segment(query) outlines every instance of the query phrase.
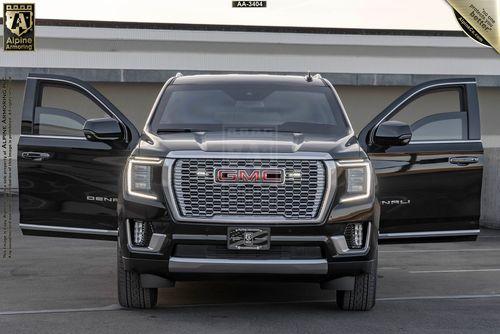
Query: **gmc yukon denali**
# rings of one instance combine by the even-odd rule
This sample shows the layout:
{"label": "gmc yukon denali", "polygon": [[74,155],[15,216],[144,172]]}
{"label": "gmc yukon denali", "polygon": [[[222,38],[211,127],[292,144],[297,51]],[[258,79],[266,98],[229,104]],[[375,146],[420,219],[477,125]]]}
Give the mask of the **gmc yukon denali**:
{"label": "gmc yukon denali", "polygon": [[368,310],[375,306],[378,242],[397,242],[471,240],[478,236],[483,160],[477,91],[474,79],[446,79],[428,82],[415,86],[399,97],[372,120],[356,136],[334,86],[321,76],[239,75],[175,75],[163,86],[141,133],[112,103],[88,83],[70,77],[31,73],[27,79],[22,116],[22,131],[18,147],[18,168],[20,188],[20,226],[24,234],[80,238],[117,239],[118,302],[124,307],[151,308],[157,303],[158,288],[173,287],[176,281],[211,279],[241,279],[315,282],[325,289],[336,290],[338,308],[345,310]]}

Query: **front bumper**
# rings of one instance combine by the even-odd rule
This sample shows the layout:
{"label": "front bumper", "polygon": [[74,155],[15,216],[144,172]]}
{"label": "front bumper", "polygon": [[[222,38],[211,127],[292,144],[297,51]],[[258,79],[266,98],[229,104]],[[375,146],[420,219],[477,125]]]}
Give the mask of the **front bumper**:
{"label": "front bumper", "polygon": [[328,262],[324,259],[308,259],[302,260],[298,259],[292,260],[260,260],[256,259],[252,260],[244,259],[221,259],[170,257],[168,268],[170,273],[192,274],[224,274],[228,273],[237,274],[274,274],[297,275],[325,275],[328,271]]}
{"label": "front bumper", "polygon": [[191,281],[217,279],[235,279],[256,278],[268,280],[304,281],[313,282],[323,282],[344,277],[350,277],[365,273],[370,273],[377,263],[377,259],[352,259],[348,261],[336,262],[329,262],[325,260],[235,260],[180,259],[173,257],[168,260],[162,260],[142,259],[123,257],[125,269],[139,273],[153,275],[175,281]]}
{"label": "front bumper", "polygon": [[[217,222],[177,222],[163,201],[153,202],[121,197],[118,204],[119,222],[119,239],[122,256],[126,269],[140,273],[159,276],[173,281],[229,278],[262,277],[268,279],[312,281],[324,282],[335,278],[367,273],[376,265],[379,218],[379,207],[374,197],[357,204],[349,204],[335,203],[325,221],[318,223],[285,224],[245,223],[238,221],[221,223]],[[245,250],[229,251],[227,247],[227,239],[228,227],[242,227],[269,228],[271,249],[251,252]],[[154,233],[152,237],[155,241],[145,248],[134,247],[130,241],[130,228],[127,223],[134,220],[151,221]],[[365,229],[364,247],[360,249],[349,249],[343,236],[347,223],[363,222]]]}
{"label": "front bumper", "polygon": [[[228,227],[219,227],[203,228],[208,234],[199,234],[200,226],[197,234],[176,233],[168,234],[154,234],[149,248],[139,248],[131,245],[129,233],[125,238],[120,232],[120,239],[125,267],[129,270],[145,274],[151,274],[174,280],[196,280],[208,278],[222,278],[252,276],[259,276],[271,278],[286,278],[310,281],[323,281],[339,277],[356,275],[362,273],[370,272],[376,258],[378,236],[373,221],[364,222],[366,235],[363,249],[348,249],[342,232],[346,224],[333,224],[322,227],[323,235],[305,235],[295,228],[282,228],[272,227],[271,232],[271,251],[247,251],[243,250],[231,251],[226,249],[226,234],[210,234],[211,230],[224,230]],[[129,232],[130,228],[126,223],[122,226]]]}

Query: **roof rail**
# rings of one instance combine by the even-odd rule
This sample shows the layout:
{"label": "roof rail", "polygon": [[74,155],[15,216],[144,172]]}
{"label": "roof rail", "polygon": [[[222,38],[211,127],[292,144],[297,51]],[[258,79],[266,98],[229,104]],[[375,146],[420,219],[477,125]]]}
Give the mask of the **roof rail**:
{"label": "roof rail", "polygon": [[180,72],[177,72],[175,76],[177,78],[181,77],[184,75]]}

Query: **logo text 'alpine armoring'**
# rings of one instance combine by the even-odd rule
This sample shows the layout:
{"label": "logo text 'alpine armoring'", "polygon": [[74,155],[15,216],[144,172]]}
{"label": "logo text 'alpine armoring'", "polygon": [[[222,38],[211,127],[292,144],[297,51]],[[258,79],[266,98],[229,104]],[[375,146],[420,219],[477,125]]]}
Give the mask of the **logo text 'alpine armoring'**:
{"label": "logo text 'alpine armoring'", "polygon": [[3,17],[4,29],[4,51],[34,51],[34,40],[35,18],[34,10],[36,6],[33,4],[4,4],[4,13]]}

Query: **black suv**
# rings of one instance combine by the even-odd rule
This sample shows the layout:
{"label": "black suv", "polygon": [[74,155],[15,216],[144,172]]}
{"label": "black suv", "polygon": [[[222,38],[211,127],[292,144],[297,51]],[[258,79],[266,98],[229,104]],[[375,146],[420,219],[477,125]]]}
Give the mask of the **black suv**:
{"label": "black suv", "polygon": [[[126,307],[151,308],[157,303],[158,288],[171,287],[179,280],[252,278],[317,282],[324,288],[337,290],[337,305],[344,310],[369,310],[374,306],[377,276],[377,246],[379,241],[472,240],[478,235],[483,159],[476,84],[474,79],[449,79],[427,82],[412,88],[387,107],[356,136],[337,93],[331,83],[319,76],[237,75],[178,75],[168,80],[159,94],[142,133],[108,100],[89,84],[70,77],[30,73],[26,84],[18,158],[20,193],[20,225],[24,234],[84,238],[118,238],[118,288],[120,304]],[[444,92],[456,99],[457,110],[441,110],[437,107],[418,108],[418,100]]]}

